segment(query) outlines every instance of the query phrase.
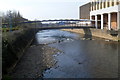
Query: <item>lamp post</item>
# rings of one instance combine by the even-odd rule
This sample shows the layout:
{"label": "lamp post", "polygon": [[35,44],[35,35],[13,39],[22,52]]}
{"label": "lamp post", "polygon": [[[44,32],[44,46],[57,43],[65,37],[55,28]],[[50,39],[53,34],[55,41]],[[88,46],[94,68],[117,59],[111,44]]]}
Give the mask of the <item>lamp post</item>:
{"label": "lamp post", "polygon": [[37,25],[36,22],[37,20],[35,18],[34,22],[35,20],[34,26],[35,24],[34,31],[34,35],[36,33],[36,29]]}
{"label": "lamp post", "polygon": [[0,15],[0,28],[2,28],[2,17]]}
{"label": "lamp post", "polygon": [[10,10],[9,18],[9,22],[10,32],[12,31],[12,19],[11,12]]}

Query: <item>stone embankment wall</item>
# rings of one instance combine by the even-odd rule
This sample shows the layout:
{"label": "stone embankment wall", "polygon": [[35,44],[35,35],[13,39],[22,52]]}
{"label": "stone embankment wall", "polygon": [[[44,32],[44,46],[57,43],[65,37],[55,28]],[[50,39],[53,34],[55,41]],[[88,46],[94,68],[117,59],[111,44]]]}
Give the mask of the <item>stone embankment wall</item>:
{"label": "stone embankment wall", "polygon": [[[116,35],[110,35],[110,34],[107,30],[95,29],[91,28],[93,29],[64,29],[62,30],[73,32],[82,34],[91,35],[97,37],[103,38],[116,41],[120,40],[120,34]],[[120,33],[120,31],[117,32]]]}
{"label": "stone embankment wall", "polygon": [[12,32],[8,32],[1,34],[3,35],[2,44],[2,70],[3,74],[5,74],[11,71],[16,65],[22,56],[24,52],[31,43],[34,38],[35,34],[37,31],[36,29],[32,28],[25,28],[27,29],[17,30]]}

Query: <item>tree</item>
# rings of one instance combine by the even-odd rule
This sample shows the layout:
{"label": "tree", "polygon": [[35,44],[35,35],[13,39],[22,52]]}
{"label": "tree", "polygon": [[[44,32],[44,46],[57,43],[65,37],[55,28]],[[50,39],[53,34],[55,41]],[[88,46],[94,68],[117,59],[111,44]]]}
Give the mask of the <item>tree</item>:
{"label": "tree", "polygon": [[6,14],[3,14],[2,18],[2,22],[8,24],[10,24],[11,21],[13,27],[15,27],[21,22],[23,22],[28,19],[23,18],[19,11],[18,12],[14,10],[14,11],[9,10],[8,12],[7,10]]}

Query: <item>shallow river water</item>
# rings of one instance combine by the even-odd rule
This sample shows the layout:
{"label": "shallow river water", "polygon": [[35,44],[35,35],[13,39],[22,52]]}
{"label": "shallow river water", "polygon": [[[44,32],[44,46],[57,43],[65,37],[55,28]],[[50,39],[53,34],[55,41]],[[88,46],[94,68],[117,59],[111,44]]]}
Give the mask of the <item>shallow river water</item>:
{"label": "shallow river water", "polygon": [[117,78],[118,76],[118,42],[110,41],[111,40],[100,39],[92,37],[92,38],[82,35],[68,32],[64,31],[56,30],[42,30],[44,31],[39,31],[36,35],[36,37],[38,44],[47,44],[52,47],[59,49],[62,52],[59,52],[54,55],[54,59],[56,62],[52,68],[46,70],[43,74],[43,78]]}

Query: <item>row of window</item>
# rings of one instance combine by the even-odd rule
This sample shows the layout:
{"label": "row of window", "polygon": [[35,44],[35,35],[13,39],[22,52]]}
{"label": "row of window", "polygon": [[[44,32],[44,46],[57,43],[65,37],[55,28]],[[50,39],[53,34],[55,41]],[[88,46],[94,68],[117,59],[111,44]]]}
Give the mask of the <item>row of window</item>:
{"label": "row of window", "polygon": [[103,9],[101,8],[106,8],[112,6],[119,5],[120,3],[120,1],[114,2],[116,1],[112,2],[108,1],[110,2],[105,1],[103,2],[99,2],[95,1],[97,2],[91,2],[91,11],[96,10]]}

